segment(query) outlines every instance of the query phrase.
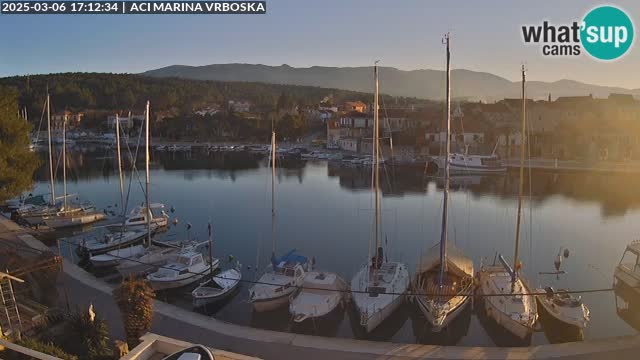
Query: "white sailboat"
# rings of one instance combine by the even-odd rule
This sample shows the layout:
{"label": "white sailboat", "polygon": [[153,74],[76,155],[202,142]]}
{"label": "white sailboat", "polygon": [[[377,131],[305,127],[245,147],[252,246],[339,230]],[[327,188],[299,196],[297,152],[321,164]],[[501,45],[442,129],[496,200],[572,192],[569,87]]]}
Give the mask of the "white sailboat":
{"label": "white sailboat", "polygon": [[[124,276],[128,276],[132,274],[146,274],[165,264],[179,254],[185,248],[180,246],[157,246],[152,244],[151,235],[160,228],[167,225],[168,217],[163,210],[165,205],[153,203],[148,206],[142,205],[135,208],[125,220],[122,226],[117,226],[123,231],[145,232],[147,240],[142,246],[136,246],[128,249],[120,247],[94,260],[101,263],[115,263],[119,272]],[[149,204],[150,192],[149,153],[150,143],[149,139],[150,133],[150,104],[147,100],[145,111],[145,187],[145,194],[146,204]],[[123,212],[126,206],[124,201],[122,175],[120,184]],[[151,215],[154,209],[159,209],[161,213],[157,216]],[[116,118],[116,130],[119,135],[119,119]],[[116,138],[118,149],[120,145],[118,134]],[[120,154],[118,150],[118,162],[120,165]]]}
{"label": "white sailboat", "polygon": [[[448,242],[448,207],[450,172],[450,163],[445,163],[444,171],[445,179],[443,194],[443,207],[440,243],[429,250],[422,258],[413,285],[414,293],[426,295],[416,295],[414,298],[420,310],[428,321],[433,331],[439,331],[446,326],[459,314],[465,309],[469,302],[473,288],[473,262],[458,249]],[[450,34],[445,34],[446,50],[446,107],[447,111],[446,124],[445,158],[449,156],[450,151],[451,125],[450,80]]]}
{"label": "white sailboat", "polygon": [[50,113],[50,97],[47,90],[46,105],[47,121],[48,143],[48,160],[50,193],[51,197],[49,202],[45,204],[23,204],[15,210],[19,217],[31,225],[38,225],[43,223],[43,217],[54,216],[62,211],[70,212],[75,211],[80,211],[81,207],[66,208],[66,198],[72,195],[67,194],[63,197],[56,197],[55,191],[54,178],[53,152]]}
{"label": "white sailboat", "polygon": [[[102,220],[107,216],[104,213],[96,211],[95,208],[91,207],[78,206],[70,207],[67,200],[66,163],[66,121],[63,121],[62,136],[62,156],[63,162],[62,166],[63,172],[63,187],[64,191],[63,196],[64,208],[54,214],[46,215],[42,219],[47,226],[55,229],[83,225],[93,223]],[[49,109],[49,101],[46,102]]]}
{"label": "white sailboat", "polygon": [[257,283],[249,289],[249,300],[253,305],[255,311],[259,312],[270,311],[288,304],[291,296],[297,292],[304,282],[305,272],[308,266],[308,262],[306,257],[296,254],[295,249],[278,259],[275,255],[275,186],[276,164],[276,135],[274,130],[271,138],[272,194],[272,248],[271,263],[264,273],[259,279]]}
{"label": "white sailboat", "polygon": [[354,277],[351,282],[352,298],[360,319],[360,323],[367,332],[374,330],[380,323],[394,312],[404,301],[410,280],[407,266],[402,263],[385,261],[380,243],[380,198],[379,179],[380,151],[379,142],[378,67],[376,62],[374,66],[375,89],[374,106],[373,153],[372,176],[373,180],[372,189],[374,195],[375,209],[375,221],[374,238],[376,254],[370,260]]}
{"label": "white sailboat", "polygon": [[497,256],[500,263],[482,267],[478,273],[478,291],[482,299],[487,316],[517,338],[529,342],[538,316],[535,298],[524,280],[519,273],[520,265],[518,258],[522,208],[523,184],[525,152],[526,128],[525,95],[525,70],[523,65],[522,70],[522,130],[520,176],[516,230],[514,262],[513,268],[507,263],[502,255]]}

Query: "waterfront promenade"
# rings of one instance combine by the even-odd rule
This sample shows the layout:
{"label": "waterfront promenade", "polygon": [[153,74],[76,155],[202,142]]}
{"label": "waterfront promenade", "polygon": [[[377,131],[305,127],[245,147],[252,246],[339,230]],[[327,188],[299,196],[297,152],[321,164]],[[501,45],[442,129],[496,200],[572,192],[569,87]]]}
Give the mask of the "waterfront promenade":
{"label": "waterfront promenade", "polygon": [[[622,162],[606,161],[590,161],[568,160],[540,159],[525,159],[525,168],[530,167],[535,170],[566,171],[579,172],[584,171],[589,172],[612,173],[640,173],[640,161],[626,161]],[[515,169],[520,167],[520,159],[512,159],[504,159],[504,164],[511,169]]]}
{"label": "waterfront promenade", "polygon": [[[469,347],[404,344],[311,336],[277,332],[246,327],[228,323],[156,300],[152,332],[194,343],[199,343],[222,350],[268,359],[408,359],[594,359],[613,358],[617,360],[636,359],[640,346],[640,335],[582,342],[521,348]],[[67,260],[63,262],[64,271],[59,278],[59,291],[64,305],[66,292],[71,307],[88,308],[89,304],[93,304],[96,312],[108,322],[113,339],[123,339],[124,335],[120,314],[111,294],[113,286],[99,280]],[[0,238],[3,243],[14,244],[44,251],[49,250],[43,243],[34,238],[26,230],[0,216]]]}

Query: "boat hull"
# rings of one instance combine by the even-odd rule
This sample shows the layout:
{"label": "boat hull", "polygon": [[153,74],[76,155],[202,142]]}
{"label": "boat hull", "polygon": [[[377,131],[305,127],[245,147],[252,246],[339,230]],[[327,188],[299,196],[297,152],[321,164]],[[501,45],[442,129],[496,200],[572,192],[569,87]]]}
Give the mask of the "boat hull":
{"label": "boat hull", "polygon": [[430,325],[431,331],[435,332],[439,332],[448,327],[450,323],[454,321],[459,315],[464,312],[468,305],[470,297],[468,297],[463,301],[453,310],[449,312],[445,318],[444,322],[442,324],[438,324],[436,319],[433,315],[428,305],[424,302],[424,298],[420,297],[416,297],[415,301],[417,304],[419,309]]}
{"label": "boat hull", "polygon": [[[366,332],[369,333],[375,329],[404,303],[405,299],[405,295],[402,295],[395,297],[389,305],[385,307],[380,311],[375,312],[372,316],[367,316],[358,306],[354,301],[356,310],[358,310],[361,325]],[[363,319],[363,316],[366,316],[366,319]]]}
{"label": "boat hull", "polygon": [[[537,317],[537,313],[529,323],[524,323],[514,319],[498,308],[494,302],[494,297],[487,298],[484,298],[479,301],[487,318],[495,323],[519,340],[527,343],[531,338],[533,331],[533,326]],[[489,272],[481,271],[479,273],[478,277],[480,285],[479,291],[479,295],[487,294],[491,295],[492,293],[487,290],[483,290],[483,284],[489,276]],[[527,287],[522,283],[525,291],[530,292],[528,287]]]}
{"label": "boat hull", "polygon": [[150,284],[155,291],[160,291],[174,289],[183,287],[193,283],[201,279],[211,271],[207,270],[200,273],[192,274],[191,276],[176,280],[159,281],[159,280],[148,279]]}
{"label": "boat hull", "polygon": [[79,226],[96,222],[105,219],[106,215],[99,213],[95,213],[93,214],[87,214],[78,216],[64,217],[53,217],[44,219],[45,224],[50,227],[55,229],[68,227]]}
{"label": "boat hull", "polygon": [[583,327],[563,320],[554,315],[547,307],[548,305],[538,296],[535,297],[537,302],[539,315],[548,338],[553,342],[557,342],[580,341],[584,339]]}
{"label": "boat hull", "polygon": [[281,295],[277,297],[262,299],[251,300],[253,307],[256,312],[263,312],[272,311],[277,309],[288,305],[290,297],[294,294],[297,289],[295,288],[290,288],[292,290]]}

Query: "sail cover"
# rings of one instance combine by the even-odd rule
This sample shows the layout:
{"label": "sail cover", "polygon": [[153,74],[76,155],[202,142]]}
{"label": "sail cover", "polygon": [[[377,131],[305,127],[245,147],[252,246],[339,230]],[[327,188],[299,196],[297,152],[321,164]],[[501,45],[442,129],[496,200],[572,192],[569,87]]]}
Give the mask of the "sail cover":
{"label": "sail cover", "polygon": [[[448,270],[453,273],[459,276],[474,276],[474,269],[472,260],[466,257],[458,248],[451,244],[447,243],[447,256],[446,258]],[[436,269],[440,266],[440,244],[438,243],[424,253],[418,266],[418,269],[420,273]]]}

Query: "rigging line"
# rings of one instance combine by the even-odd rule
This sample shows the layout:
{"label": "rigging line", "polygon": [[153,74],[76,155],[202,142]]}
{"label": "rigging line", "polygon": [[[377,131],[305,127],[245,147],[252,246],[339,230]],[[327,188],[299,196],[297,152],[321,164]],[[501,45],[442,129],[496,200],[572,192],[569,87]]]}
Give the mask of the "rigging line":
{"label": "rigging line", "polygon": [[[473,292],[469,293],[458,293],[457,296],[482,298],[491,297],[510,297],[515,295],[520,296],[527,296],[548,295],[547,292],[532,292],[512,294],[511,293],[505,294],[478,294]],[[370,291],[345,289],[344,290],[336,289],[330,289],[314,287],[290,285],[290,287],[302,290],[317,290],[347,293],[353,293],[370,294]],[[563,291],[562,293],[573,294],[595,293],[616,291],[612,286],[605,288],[586,289]],[[385,292],[384,295],[392,295],[399,296],[403,295],[412,296],[423,296],[430,297],[438,296],[442,295],[438,293],[420,292]],[[165,265],[158,265],[116,255],[111,255],[116,258],[129,261],[159,269],[173,269]],[[238,281],[245,283],[264,285],[278,287],[282,286],[282,284],[242,279]],[[185,273],[196,275],[202,274],[187,270]],[[227,279],[218,275],[213,275],[214,278]],[[63,239],[57,240],[63,242],[69,242]],[[640,288],[640,286],[630,287],[631,288]],[[79,244],[72,243],[74,246]]]}
{"label": "rigging line", "polygon": [[41,129],[42,124],[46,110],[46,99],[43,105],[43,109],[42,111],[40,120],[37,133],[36,132],[35,144],[37,144],[39,140],[39,137]]}

